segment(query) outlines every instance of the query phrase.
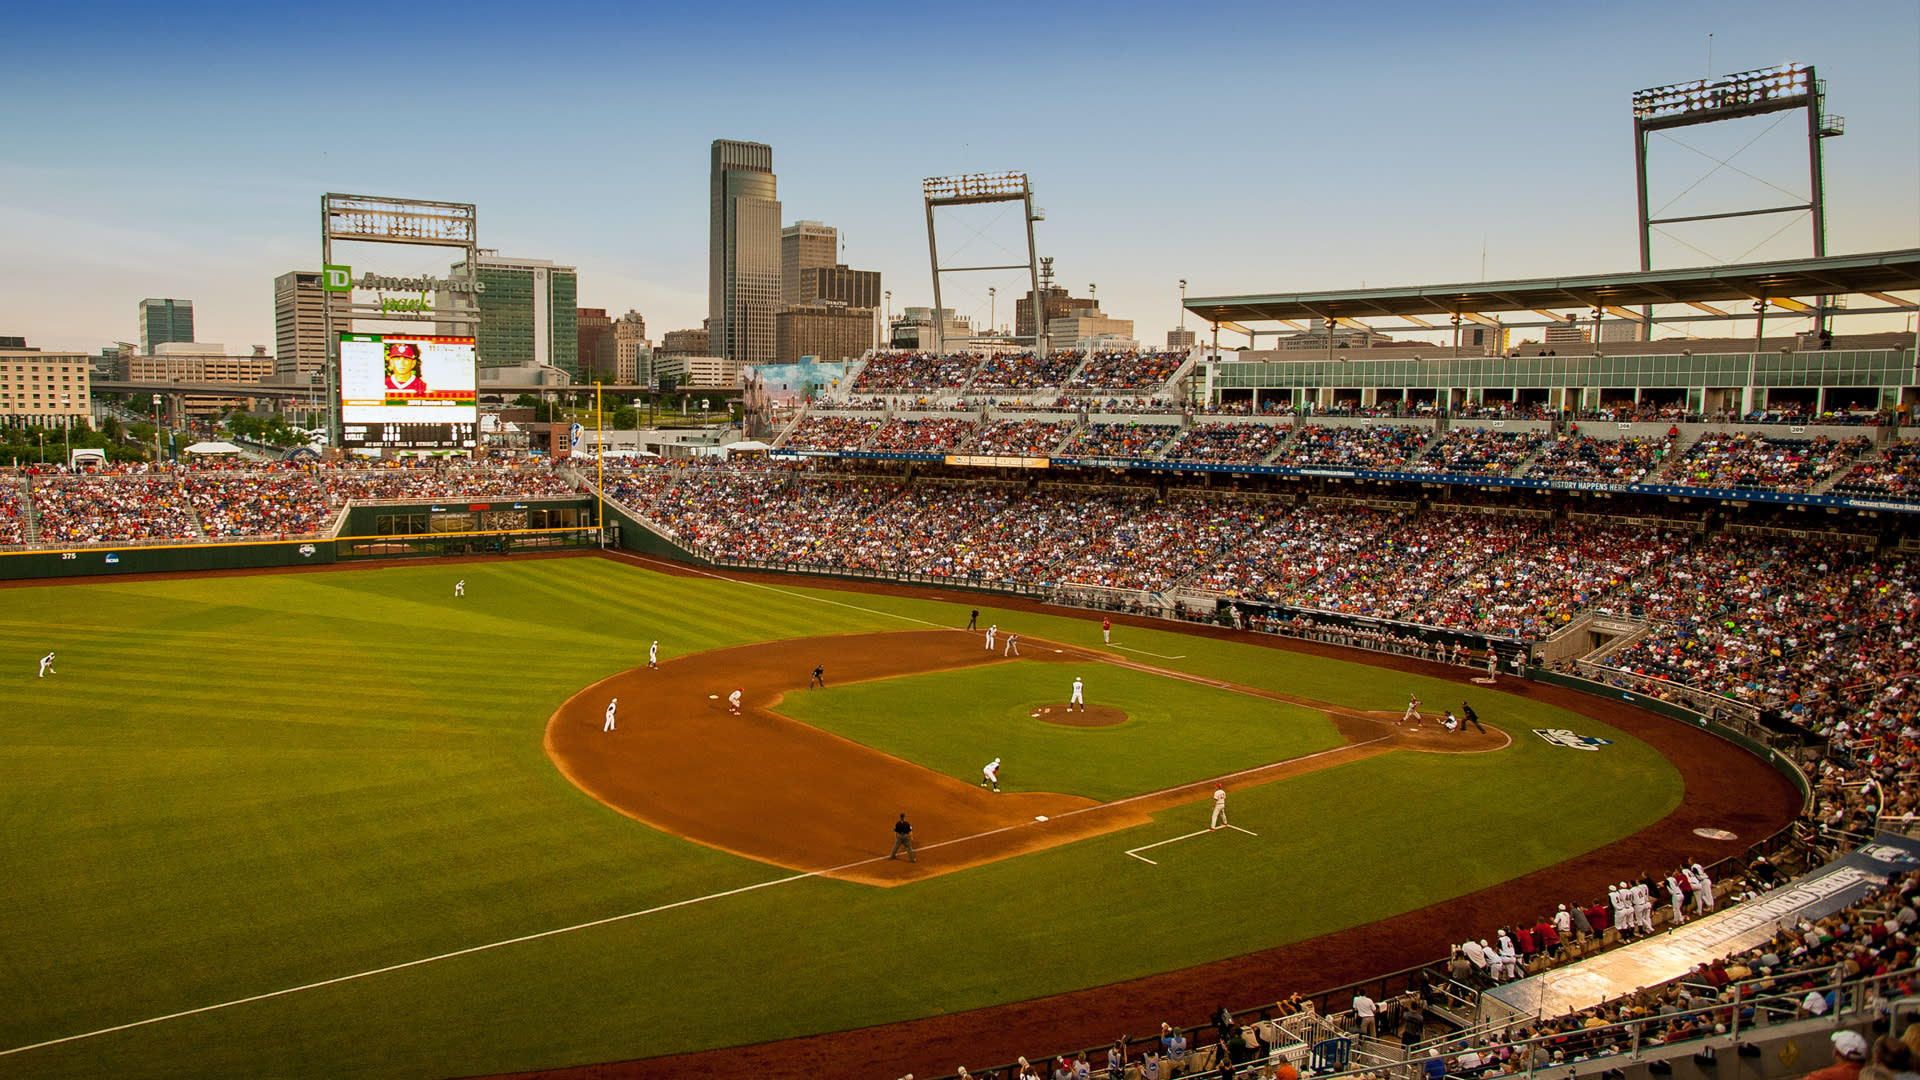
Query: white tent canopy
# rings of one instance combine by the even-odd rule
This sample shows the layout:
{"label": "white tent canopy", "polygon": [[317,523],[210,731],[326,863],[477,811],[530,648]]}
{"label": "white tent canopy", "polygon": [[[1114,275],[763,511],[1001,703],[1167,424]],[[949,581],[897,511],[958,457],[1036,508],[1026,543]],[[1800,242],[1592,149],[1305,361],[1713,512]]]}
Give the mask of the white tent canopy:
{"label": "white tent canopy", "polygon": [[231,443],[223,441],[198,442],[187,447],[184,452],[193,454],[214,455],[241,454],[241,448]]}

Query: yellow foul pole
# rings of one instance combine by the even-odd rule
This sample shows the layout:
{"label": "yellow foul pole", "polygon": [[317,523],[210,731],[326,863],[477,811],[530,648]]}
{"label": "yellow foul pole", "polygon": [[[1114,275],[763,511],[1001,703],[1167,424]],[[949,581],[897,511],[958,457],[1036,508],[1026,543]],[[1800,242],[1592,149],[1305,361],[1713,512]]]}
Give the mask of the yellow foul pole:
{"label": "yellow foul pole", "polygon": [[605,451],[604,432],[604,412],[602,406],[602,384],[596,381],[597,450],[596,459],[596,492],[598,500],[598,511],[597,518],[599,526],[600,546],[604,548],[605,542],[604,515],[605,511],[604,484],[604,455]]}

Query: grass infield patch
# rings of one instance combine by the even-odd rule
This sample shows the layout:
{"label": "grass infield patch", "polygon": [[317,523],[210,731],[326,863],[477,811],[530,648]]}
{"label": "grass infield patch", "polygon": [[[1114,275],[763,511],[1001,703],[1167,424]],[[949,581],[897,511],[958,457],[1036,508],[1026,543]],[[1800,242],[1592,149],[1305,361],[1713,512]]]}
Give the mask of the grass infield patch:
{"label": "grass infield patch", "polygon": [[[1001,787],[1007,791],[1048,791],[1109,801],[1288,759],[1342,745],[1330,721],[1319,711],[1140,671],[1101,664],[1066,664],[1025,661],[833,687],[829,693],[789,694],[777,712],[962,780],[978,780],[981,767],[991,758],[1002,758]],[[1061,726],[1029,716],[1036,707],[1066,702],[1075,675],[1082,678],[1092,701],[1124,710],[1129,718],[1120,725],[1088,728]]]}

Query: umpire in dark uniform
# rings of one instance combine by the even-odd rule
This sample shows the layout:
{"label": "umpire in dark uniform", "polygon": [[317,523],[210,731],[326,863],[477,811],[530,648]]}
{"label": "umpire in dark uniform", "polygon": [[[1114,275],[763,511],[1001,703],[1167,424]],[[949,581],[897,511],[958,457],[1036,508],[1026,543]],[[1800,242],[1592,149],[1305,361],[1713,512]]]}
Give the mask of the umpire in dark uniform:
{"label": "umpire in dark uniform", "polygon": [[917,862],[911,838],[912,827],[903,811],[893,828],[896,836],[892,851],[889,856],[889,860],[894,860],[903,848],[908,855],[910,862]]}

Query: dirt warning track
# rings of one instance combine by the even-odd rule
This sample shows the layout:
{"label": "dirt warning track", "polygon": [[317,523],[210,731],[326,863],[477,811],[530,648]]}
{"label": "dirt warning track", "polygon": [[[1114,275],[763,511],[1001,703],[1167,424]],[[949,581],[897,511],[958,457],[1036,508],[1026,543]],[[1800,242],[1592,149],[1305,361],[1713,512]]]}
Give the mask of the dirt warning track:
{"label": "dirt warning track", "polygon": [[[878,885],[902,884],[1145,823],[1158,811],[1207,798],[1212,779],[1105,804],[1066,794],[988,791],[971,779],[948,776],[779,715],[776,708],[789,693],[808,693],[812,669],[821,664],[831,686],[1019,661],[984,649],[978,633],[937,629],[785,640],[697,654],[623,672],[576,693],[548,720],[546,751],[571,782],[638,821],[705,845],[789,869]],[[1321,709],[1332,719],[1346,746],[1222,777],[1230,788],[1251,786],[1397,749],[1433,752],[1482,752],[1508,745],[1503,732],[1450,734],[1431,722],[1416,731],[1381,715],[1359,713],[1262,690],[1203,680],[1226,689]],[[1191,679],[1101,653],[1026,638],[1026,662],[1101,661]],[[918,861],[888,860],[894,819],[901,812],[914,822]],[[618,697],[616,731],[602,731],[606,705]],[[743,689],[741,714],[731,715],[726,699],[735,688]]]}

